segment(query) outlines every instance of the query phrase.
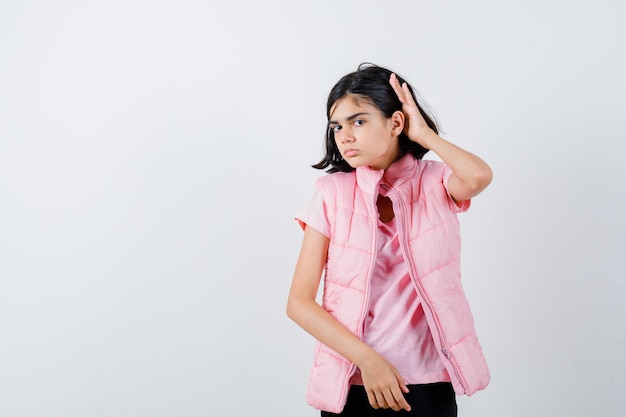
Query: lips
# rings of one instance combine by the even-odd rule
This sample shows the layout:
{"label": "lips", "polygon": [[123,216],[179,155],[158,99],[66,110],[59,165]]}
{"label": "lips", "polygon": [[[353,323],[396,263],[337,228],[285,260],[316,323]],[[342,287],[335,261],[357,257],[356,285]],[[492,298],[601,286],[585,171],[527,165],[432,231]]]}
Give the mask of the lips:
{"label": "lips", "polygon": [[344,157],[351,157],[357,155],[358,151],[359,150],[353,149],[346,149],[348,150],[344,151]]}

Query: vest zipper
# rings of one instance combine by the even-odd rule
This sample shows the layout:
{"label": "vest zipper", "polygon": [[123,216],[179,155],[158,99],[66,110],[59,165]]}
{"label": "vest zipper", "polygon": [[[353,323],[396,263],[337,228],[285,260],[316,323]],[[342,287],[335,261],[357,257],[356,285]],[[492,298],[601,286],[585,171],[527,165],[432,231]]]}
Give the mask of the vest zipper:
{"label": "vest zipper", "polygon": [[423,302],[431,313],[435,327],[437,337],[441,348],[441,352],[450,364],[456,377],[463,389],[465,393],[468,392],[467,384],[457,364],[446,345],[445,341],[439,320],[433,312],[432,304],[426,296],[425,292],[419,282],[413,260],[409,253],[405,232],[408,230],[407,217],[403,200],[401,195],[384,183],[380,186],[387,191],[393,191],[387,194],[393,203],[398,203],[397,206],[400,213],[400,222],[397,223],[401,225],[398,230],[400,245],[404,258],[409,268],[409,273],[415,286]]}
{"label": "vest zipper", "polygon": [[[378,197],[378,188],[374,194],[374,199],[372,207],[377,209],[374,212],[372,230],[372,245],[371,250],[374,255],[371,258],[367,273],[365,292],[365,301],[360,316],[359,327],[357,330],[357,337],[363,341],[365,319],[369,308],[370,286],[371,276],[377,252],[377,233],[378,219],[375,215],[378,213],[377,208],[376,201]],[[350,380],[355,373],[356,369],[356,365],[351,361],[351,366],[348,372],[346,380],[344,382],[341,395],[343,399],[347,398],[347,392],[350,386]]]}

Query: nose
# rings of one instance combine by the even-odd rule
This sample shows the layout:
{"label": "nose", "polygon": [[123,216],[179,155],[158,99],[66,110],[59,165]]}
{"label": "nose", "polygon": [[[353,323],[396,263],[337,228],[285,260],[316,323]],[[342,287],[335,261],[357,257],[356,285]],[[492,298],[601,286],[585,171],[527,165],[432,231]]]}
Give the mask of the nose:
{"label": "nose", "polygon": [[335,137],[338,142],[343,143],[341,144],[348,143],[354,141],[354,137],[352,133],[352,130],[348,127],[343,127],[342,129],[335,133]]}

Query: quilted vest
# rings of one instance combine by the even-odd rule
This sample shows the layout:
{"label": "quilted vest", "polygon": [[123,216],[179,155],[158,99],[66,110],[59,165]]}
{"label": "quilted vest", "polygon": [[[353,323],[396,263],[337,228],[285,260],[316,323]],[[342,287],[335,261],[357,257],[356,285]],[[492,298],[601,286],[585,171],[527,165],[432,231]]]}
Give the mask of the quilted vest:
{"label": "quilted vest", "polygon": [[[451,379],[455,392],[460,395],[470,395],[486,387],[490,379],[490,374],[475,331],[473,318],[461,284],[460,263],[461,240],[457,213],[459,209],[447,193],[443,180],[447,166],[440,162],[416,159],[410,155],[406,155],[383,172],[361,167],[349,173],[335,173],[318,178],[316,185],[322,196],[330,229],[330,243],[325,267],[322,306],[334,317],[356,335],[362,339],[364,321],[367,314],[370,277],[376,254],[376,231],[378,219],[377,200],[380,187],[386,188],[393,205],[402,253],[422,306],[437,349]],[[307,401],[315,408],[340,414],[344,407],[355,365],[322,343],[317,342],[307,390]]]}

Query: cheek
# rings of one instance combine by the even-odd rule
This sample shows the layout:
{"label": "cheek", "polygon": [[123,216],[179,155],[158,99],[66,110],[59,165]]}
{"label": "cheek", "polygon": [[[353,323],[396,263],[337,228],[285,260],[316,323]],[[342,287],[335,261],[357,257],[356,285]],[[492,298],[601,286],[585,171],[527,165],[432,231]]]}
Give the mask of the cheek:
{"label": "cheek", "polygon": [[391,136],[382,141],[381,142],[381,147],[383,147],[386,149],[393,149],[398,147],[399,146],[399,142],[398,137],[391,137]]}

